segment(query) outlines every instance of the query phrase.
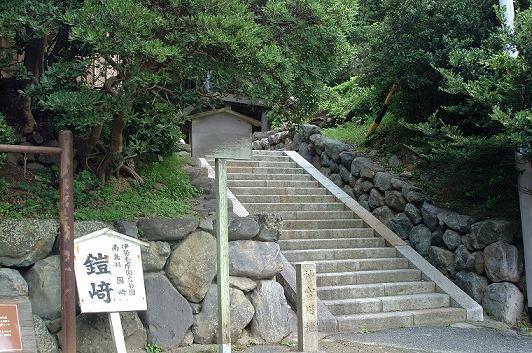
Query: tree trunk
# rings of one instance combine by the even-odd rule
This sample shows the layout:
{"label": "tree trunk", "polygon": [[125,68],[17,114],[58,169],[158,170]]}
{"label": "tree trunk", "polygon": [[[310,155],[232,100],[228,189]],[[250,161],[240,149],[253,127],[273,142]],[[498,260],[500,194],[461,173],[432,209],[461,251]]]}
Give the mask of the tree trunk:
{"label": "tree trunk", "polygon": [[[36,39],[30,42],[26,47],[24,53],[24,64],[27,70],[32,73],[32,80],[26,86],[32,82],[37,83],[44,72],[44,66],[45,52],[47,40],[46,34],[43,38]],[[28,96],[25,95],[21,96],[24,121],[23,134],[30,134],[34,132],[36,124],[34,116],[31,109],[32,98]]]}
{"label": "tree trunk", "polygon": [[119,168],[123,157],[122,155],[123,151],[123,133],[126,123],[123,114],[119,114],[115,116],[113,121],[111,133],[109,150],[97,169],[97,176],[102,182],[106,181],[108,176],[112,173],[113,169]]}

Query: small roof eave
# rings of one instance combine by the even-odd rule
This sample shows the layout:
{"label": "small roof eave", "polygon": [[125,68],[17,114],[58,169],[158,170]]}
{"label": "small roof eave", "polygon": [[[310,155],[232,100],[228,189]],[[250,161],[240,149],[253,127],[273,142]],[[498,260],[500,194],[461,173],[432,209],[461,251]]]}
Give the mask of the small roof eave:
{"label": "small roof eave", "polygon": [[223,113],[229,114],[254,126],[259,127],[261,126],[261,122],[250,117],[237,112],[227,108],[222,108],[220,109],[212,110],[195,114],[191,116],[191,120],[206,118],[207,117],[218,114]]}

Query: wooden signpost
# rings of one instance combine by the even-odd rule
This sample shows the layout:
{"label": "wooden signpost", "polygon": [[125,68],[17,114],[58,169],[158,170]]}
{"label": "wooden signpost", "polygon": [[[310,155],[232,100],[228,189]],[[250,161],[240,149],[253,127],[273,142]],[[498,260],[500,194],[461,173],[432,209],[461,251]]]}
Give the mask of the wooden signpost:
{"label": "wooden signpost", "polygon": [[80,306],[82,313],[98,313],[105,312],[109,313],[109,319],[112,336],[117,353],[126,353],[126,349],[119,312],[126,311],[142,311],[147,310],[147,304],[143,276],[140,246],[148,246],[148,244],[138,240],[108,229],[103,229],[79,238],[75,239],[74,256],[74,265]]}
{"label": "wooden signpost", "polygon": [[251,159],[252,153],[251,142],[252,126],[261,126],[260,122],[226,108],[196,114],[192,116],[191,140],[192,156],[200,158],[215,158],[215,180],[217,200],[216,221],[217,249],[218,316],[218,337],[219,353],[231,353],[230,320],[229,271],[228,244],[228,217],[226,159],[240,160]]}

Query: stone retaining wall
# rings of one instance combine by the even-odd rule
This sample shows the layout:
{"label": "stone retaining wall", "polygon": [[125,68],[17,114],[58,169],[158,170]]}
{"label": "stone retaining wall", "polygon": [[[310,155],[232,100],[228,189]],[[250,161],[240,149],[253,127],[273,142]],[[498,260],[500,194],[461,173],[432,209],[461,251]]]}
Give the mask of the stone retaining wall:
{"label": "stone retaining wall", "polygon": [[503,219],[489,219],[481,220],[440,207],[434,204],[421,189],[409,182],[406,176],[387,171],[360,153],[355,152],[346,144],[322,135],[318,126],[308,124],[303,126],[293,135],[286,131],[277,130],[266,133],[254,133],[253,149],[277,150],[282,149],[295,150],[403,239],[409,242],[411,246],[485,308],[488,314],[499,320],[515,324],[523,310],[524,272],[522,260],[522,241],[517,224]]}
{"label": "stone retaining wall", "polygon": [[[205,172],[200,168],[189,166],[187,170],[193,181],[204,193],[196,202],[196,212],[178,219],[143,219],[133,222],[122,221],[111,224],[100,222],[75,222],[75,236],[79,237],[104,228],[111,228],[124,234],[147,241],[150,246],[142,252],[148,308],[146,312],[122,314],[128,352],[144,352],[145,343],[153,343],[166,350],[185,345],[215,343],[217,323],[216,246],[214,231],[214,212],[215,202],[212,179],[204,178]],[[284,269],[277,242],[282,221],[276,217],[264,215],[240,217],[230,213],[229,235],[231,303],[231,328],[233,340],[252,340],[258,343],[278,342],[290,334],[289,321],[295,316],[286,301],[282,286],[275,281],[275,276]],[[32,306],[39,353],[57,353],[60,346],[60,279],[58,245],[58,223],[54,220],[0,220],[0,298],[7,297],[29,296]],[[106,315],[83,314],[78,316],[78,353],[108,352],[112,344]]]}

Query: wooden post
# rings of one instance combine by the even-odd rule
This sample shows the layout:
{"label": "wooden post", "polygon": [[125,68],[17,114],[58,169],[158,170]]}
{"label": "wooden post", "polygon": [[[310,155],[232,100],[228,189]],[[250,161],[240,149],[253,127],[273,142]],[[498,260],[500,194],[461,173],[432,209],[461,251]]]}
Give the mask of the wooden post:
{"label": "wooden post", "polygon": [[112,339],[115,346],[115,353],[127,353],[126,348],[123,332],[120,315],[118,312],[109,313],[109,320],[111,332]]}
{"label": "wooden post", "polygon": [[530,318],[532,314],[532,168],[531,161],[517,151],[516,156],[516,164],[518,172],[518,186],[520,206],[522,230],[523,239],[524,255],[526,273],[528,313]]}
{"label": "wooden post", "polygon": [[216,221],[217,249],[217,275],[218,297],[218,344],[220,353],[231,353],[230,321],[230,305],[229,282],[228,228],[227,178],[226,169],[226,159],[215,158],[215,179],[217,200]]}
{"label": "wooden post", "polygon": [[298,330],[298,350],[304,352],[318,352],[318,346],[317,313],[316,267],[315,263],[304,262],[295,265],[296,269],[297,306]]}
{"label": "wooden post", "polygon": [[61,322],[63,338],[63,353],[76,353],[76,286],[74,268],[74,207],[73,184],[74,167],[73,162],[74,155],[73,142],[73,135],[71,131],[61,131],[59,134],[59,147],[61,148],[60,161],[60,246],[61,265],[60,267],[61,275]]}

